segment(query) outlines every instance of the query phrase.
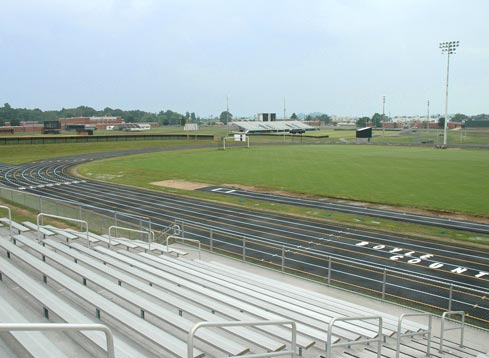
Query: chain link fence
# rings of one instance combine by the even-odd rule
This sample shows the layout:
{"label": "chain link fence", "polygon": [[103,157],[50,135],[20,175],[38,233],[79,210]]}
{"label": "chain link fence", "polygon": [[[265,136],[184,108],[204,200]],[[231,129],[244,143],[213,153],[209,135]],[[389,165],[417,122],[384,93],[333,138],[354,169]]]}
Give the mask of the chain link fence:
{"label": "chain link fence", "polygon": [[468,321],[475,325],[489,329],[489,289],[483,290],[444,281],[436,277],[412,274],[404,271],[357,262],[334,256],[314,250],[314,245],[307,247],[280,245],[274,242],[246,237],[241,234],[193,223],[177,220],[174,222],[181,229],[181,236],[199,240],[203,248],[212,252],[269,268],[353,292],[357,292],[368,296],[425,311],[441,314],[446,311],[464,311]]}
{"label": "chain link fence", "polygon": [[[282,245],[262,239],[251,238],[236,232],[226,231],[219,228],[176,219],[173,223],[155,233],[156,241],[163,241],[169,234],[200,241],[202,248],[214,253],[255,264],[339,288],[441,315],[445,311],[466,311],[467,321],[489,330],[489,289],[483,290],[444,281],[434,277],[411,274],[407,272],[348,260],[315,250],[313,246],[309,247],[290,245]],[[0,196],[6,200],[43,213],[83,220],[89,223],[89,231],[100,234],[107,234],[109,226],[121,226],[128,229],[144,231],[152,230],[150,218],[136,216],[120,212],[112,211],[78,203],[53,199],[16,190],[0,187]],[[125,230],[119,234],[131,239],[147,240],[147,235]]]}

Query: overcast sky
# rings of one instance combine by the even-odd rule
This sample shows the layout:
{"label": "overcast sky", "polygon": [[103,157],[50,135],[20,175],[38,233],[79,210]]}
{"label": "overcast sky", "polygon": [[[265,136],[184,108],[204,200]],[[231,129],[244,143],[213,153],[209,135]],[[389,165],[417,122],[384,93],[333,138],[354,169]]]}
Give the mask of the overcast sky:
{"label": "overcast sky", "polygon": [[261,112],[277,112],[281,118],[285,97],[287,117],[293,112],[320,112],[341,116],[370,116],[375,112],[382,112],[382,96],[386,96],[385,113],[392,115],[426,115],[428,98],[431,113],[444,113],[447,56],[440,53],[439,42],[458,40],[461,46],[450,59],[449,112],[470,114],[489,113],[489,0],[173,0],[0,0],[0,104],[7,103],[14,107],[57,109],[86,105],[98,109],[104,108],[139,109],[152,112],[169,109],[180,112],[193,112],[202,117],[215,116],[225,109],[228,95],[230,112],[239,116],[249,116]]}

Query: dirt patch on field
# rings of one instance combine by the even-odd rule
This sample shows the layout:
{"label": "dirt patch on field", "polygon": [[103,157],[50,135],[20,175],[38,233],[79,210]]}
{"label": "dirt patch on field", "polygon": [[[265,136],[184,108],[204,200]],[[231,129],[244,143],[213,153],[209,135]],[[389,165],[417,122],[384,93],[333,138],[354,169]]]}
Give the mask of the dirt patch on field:
{"label": "dirt patch on field", "polygon": [[161,186],[178,189],[191,190],[195,190],[211,186],[210,184],[203,183],[193,182],[182,180],[166,180],[162,181],[149,183],[152,185]]}
{"label": "dirt patch on field", "polygon": [[[329,198],[288,192],[281,190],[272,190],[236,184],[220,184],[224,187],[226,187],[258,192],[264,192],[272,194],[284,195],[310,199],[321,201],[333,202],[358,206],[368,208],[388,210],[413,214],[443,217],[448,219],[465,220],[489,224],[489,218],[487,217],[464,215],[465,214],[447,212],[406,207],[394,206],[357,201],[339,198]],[[196,190],[210,186],[214,185],[213,184],[194,182],[183,180],[167,180],[163,181],[150,183],[153,185],[186,190]]]}

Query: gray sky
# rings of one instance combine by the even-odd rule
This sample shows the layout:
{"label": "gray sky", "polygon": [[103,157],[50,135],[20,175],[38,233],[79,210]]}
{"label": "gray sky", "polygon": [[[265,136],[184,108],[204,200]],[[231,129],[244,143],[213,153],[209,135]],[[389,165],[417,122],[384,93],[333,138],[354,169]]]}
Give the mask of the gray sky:
{"label": "gray sky", "polygon": [[426,99],[430,100],[430,113],[444,113],[446,59],[438,47],[440,41],[460,40],[460,47],[450,62],[449,113],[489,114],[489,0],[204,0],[0,0],[0,104],[7,102],[14,107],[56,109],[85,105],[100,109],[104,108],[139,109],[154,112],[164,109],[195,112],[200,116],[216,115],[225,109],[228,95],[230,111],[235,115],[247,116],[262,112],[277,112],[281,117],[285,97],[288,116],[293,112],[320,112],[342,116],[369,116],[382,110],[382,95],[386,96],[386,115],[426,115]]}

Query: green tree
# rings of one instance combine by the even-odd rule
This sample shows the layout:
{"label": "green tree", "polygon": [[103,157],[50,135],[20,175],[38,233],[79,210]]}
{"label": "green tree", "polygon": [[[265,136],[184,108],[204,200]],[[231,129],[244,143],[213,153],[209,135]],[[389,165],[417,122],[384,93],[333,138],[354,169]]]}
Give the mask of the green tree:
{"label": "green tree", "polygon": [[11,120],[10,123],[11,126],[20,126],[20,120],[17,118],[15,118]]}
{"label": "green tree", "polygon": [[386,117],[378,113],[376,113],[372,116],[371,120],[373,128],[374,127],[382,127],[383,123],[383,121],[385,118]]}
{"label": "green tree", "polygon": [[365,117],[365,116],[360,118],[356,121],[356,125],[359,127],[367,127],[370,119],[369,117]]}
{"label": "green tree", "polygon": [[224,111],[220,114],[219,119],[219,121],[225,124],[229,124],[227,123],[232,119],[233,115],[229,112],[228,111]]}
{"label": "green tree", "polygon": [[445,124],[445,119],[444,117],[440,117],[438,120],[438,127],[443,129]]}
{"label": "green tree", "polygon": [[331,117],[329,115],[325,114],[322,114],[318,117],[317,117],[319,121],[324,123],[325,125],[330,123],[331,121]]}
{"label": "green tree", "polygon": [[292,113],[291,117],[290,118],[290,119],[297,120],[298,118],[296,114],[297,113]]}
{"label": "green tree", "polygon": [[190,122],[192,123],[196,123],[197,121],[197,120],[196,116],[194,112],[191,112],[190,115]]}
{"label": "green tree", "polygon": [[460,123],[469,120],[469,118],[468,116],[463,114],[457,113],[451,119],[451,121]]}

